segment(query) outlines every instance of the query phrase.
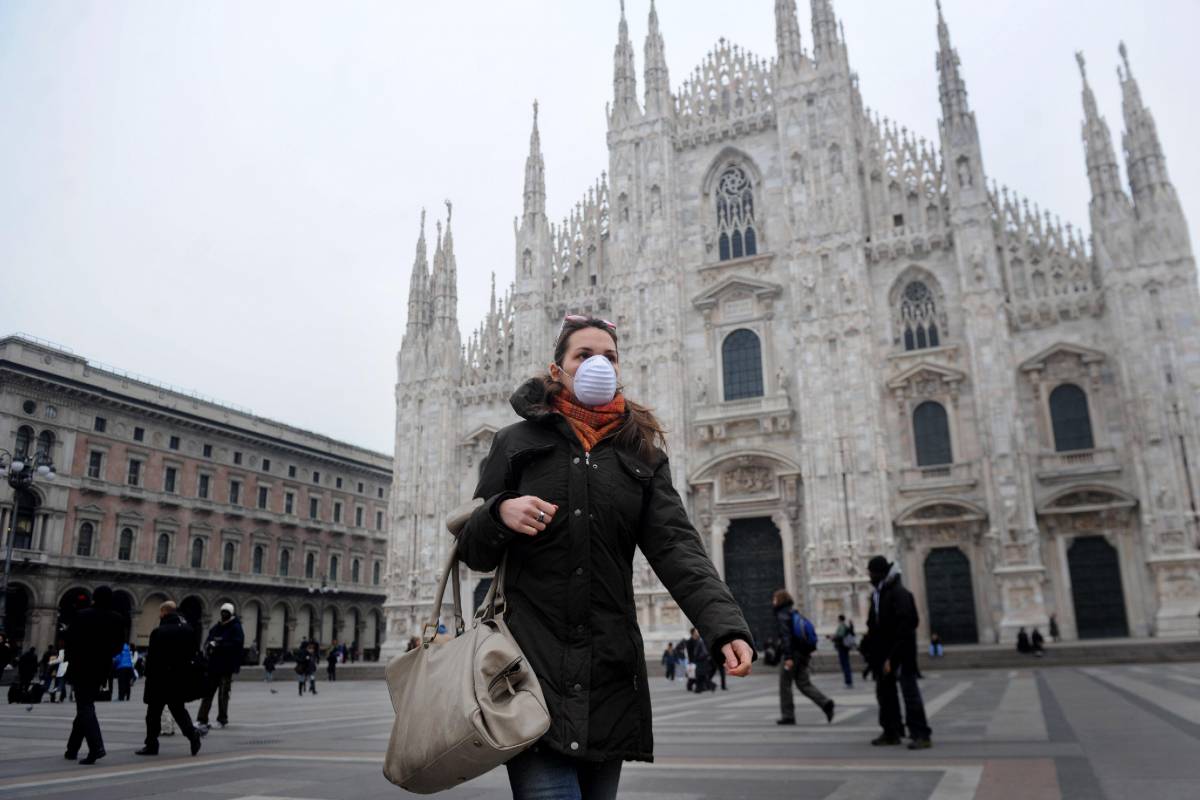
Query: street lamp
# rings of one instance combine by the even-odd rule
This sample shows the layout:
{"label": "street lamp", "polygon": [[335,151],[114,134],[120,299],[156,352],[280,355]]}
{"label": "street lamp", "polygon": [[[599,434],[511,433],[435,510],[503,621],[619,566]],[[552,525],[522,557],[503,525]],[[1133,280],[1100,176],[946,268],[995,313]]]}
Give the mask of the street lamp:
{"label": "street lamp", "polygon": [[54,465],[48,453],[37,451],[31,459],[27,454],[16,455],[0,447],[0,478],[7,478],[8,483],[13,490],[13,505],[6,547],[2,582],[0,582],[0,634],[7,634],[6,620],[7,616],[7,599],[9,578],[21,493],[28,490],[34,483],[35,477],[53,481],[56,476]]}
{"label": "street lamp", "polygon": [[[326,597],[330,595],[335,595],[339,592],[336,586],[329,585],[327,581],[328,573],[322,575],[319,587],[313,586],[308,587],[308,594],[315,596],[320,596],[319,616],[317,627],[318,639],[322,633],[324,613],[326,602]],[[331,640],[335,630],[334,625],[331,624]]]}

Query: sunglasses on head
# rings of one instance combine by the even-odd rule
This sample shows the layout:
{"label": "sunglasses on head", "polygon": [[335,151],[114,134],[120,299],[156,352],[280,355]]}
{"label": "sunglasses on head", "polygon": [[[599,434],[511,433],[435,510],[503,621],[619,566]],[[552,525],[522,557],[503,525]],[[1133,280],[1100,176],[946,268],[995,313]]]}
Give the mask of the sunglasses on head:
{"label": "sunglasses on head", "polygon": [[562,325],[560,327],[559,336],[565,328],[568,322],[577,323],[583,323],[593,319],[600,322],[604,325],[611,331],[616,332],[616,325],[608,320],[589,317],[585,315],[579,315],[569,314],[564,316]]}

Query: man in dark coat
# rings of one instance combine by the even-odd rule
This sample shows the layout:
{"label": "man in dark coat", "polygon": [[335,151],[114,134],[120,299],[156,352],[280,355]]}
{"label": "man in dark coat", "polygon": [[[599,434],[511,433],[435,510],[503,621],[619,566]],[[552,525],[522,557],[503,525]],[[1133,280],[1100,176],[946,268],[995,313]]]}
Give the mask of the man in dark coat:
{"label": "man in dark coat", "polygon": [[36,648],[31,646],[18,660],[18,680],[23,692],[28,686],[34,682],[37,675],[38,665],[38,659]]}
{"label": "man in dark coat", "polygon": [[211,683],[204,696],[197,715],[197,722],[202,732],[207,732],[210,712],[214,693],[218,695],[218,706],[217,723],[223,729],[228,723],[228,711],[233,675],[239,672],[243,656],[244,634],[240,620],[234,614],[234,605],[225,602],[220,608],[220,619],[209,631],[205,646]]}
{"label": "man in dark coat", "polygon": [[901,583],[899,567],[876,555],[868,562],[868,574],[874,589],[868,620],[868,634],[861,647],[876,681],[876,695],[879,706],[879,722],[884,732],[871,743],[876,746],[901,744],[905,723],[901,716],[897,685],[903,694],[908,731],[911,738],[908,749],[925,749],[931,746],[931,730],[928,725],[918,684],[916,635],[919,619],[913,596]]}
{"label": "man in dark coat", "polygon": [[772,601],[780,641],[779,654],[781,660],[779,685],[781,717],[776,723],[782,725],[795,725],[795,712],[792,685],[822,710],[828,722],[833,720],[835,702],[822,693],[811,681],[810,670],[811,655],[816,646],[795,635],[793,625],[794,600],[786,589],[779,589],[773,594]]}
{"label": "man in dark coat", "polygon": [[194,686],[188,684],[199,679],[192,673],[192,657],[194,653],[194,635],[191,628],[178,613],[175,602],[166,601],[159,608],[160,624],[150,635],[148,652],[146,656],[144,701],[147,706],[145,747],[134,752],[140,756],[158,755],[163,707],[169,710],[184,737],[189,740],[191,753],[194,757],[201,748],[201,735],[194,727],[184,701],[196,694]]}
{"label": "man in dark coat", "polygon": [[108,586],[100,586],[94,590],[91,604],[85,594],[76,598],[78,611],[65,632],[66,654],[68,664],[67,679],[75,690],[76,714],[68,740],[65,758],[75,760],[82,742],[86,739],[89,753],[78,763],[93,764],[105,755],[103,741],[94,706],[100,687],[111,675],[113,657],[120,651],[124,636],[124,623],[120,616],[111,609],[112,593]]}
{"label": "man in dark coat", "polygon": [[[505,580],[506,621],[538,677],[553,724],[539,745],[552,752],[588,762],[653,759],[652,713],[642,638],[636,624],[632,566],[635,549],[640,549],[665,587],[702,634],[713,657],[726,659],[744,675],[755,656],[747,643],[753,640],[740,608],[714,568],[673,484],[671,465],[660,450],[649,459],[617,445],[611,435],[585,451],[566,417],[549,409],[545,383],[536,377],[518,388],[509,401],[522,420],[496,433],[474,496],[486,500],[469,519],[459,538],[459,555],[467,566],[482,571],[492,571],[507,556]],[[534,535],[509,528],[500,517],[503,504],[535,497],[545,508],[544,527]]]}

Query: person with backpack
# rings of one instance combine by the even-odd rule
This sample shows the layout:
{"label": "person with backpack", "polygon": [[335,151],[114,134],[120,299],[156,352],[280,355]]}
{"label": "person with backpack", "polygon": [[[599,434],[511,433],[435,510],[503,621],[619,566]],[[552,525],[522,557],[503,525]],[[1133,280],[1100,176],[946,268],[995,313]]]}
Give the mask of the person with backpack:
{"label": "person with backpack", "polygon": [[850,653],[857,645],[857,639],[852,621],[848,621],[844,614],[838,614],[838,625],[834,633],[830,638],[836,650],[844,679],[845,688],[849,689],[853,687],[853,677],[850,662]]}
{"label": "person with backpack", "polygon": [[781,718],[776,721],[780,725],[794,725],[796,721],[792,688],[792,684],[824,712],[828,723],[833,719],[835,703],[825,695],[812,683],[809,672],[811,655],[816,649],[818,638],[812,623],[794,608],[794,601],[787,589],[778,589],[771,598],[780,637],[779,654],[782,660],[780,667],[780,694]]}
{"label": "person with backpack", "polygon": [[121,651],[113,658],[113,664],[118,683],[118,701],[129,701],[131,697],[131,687],[136,675],[133,666],[133,657],[130,645],[124,644]]}

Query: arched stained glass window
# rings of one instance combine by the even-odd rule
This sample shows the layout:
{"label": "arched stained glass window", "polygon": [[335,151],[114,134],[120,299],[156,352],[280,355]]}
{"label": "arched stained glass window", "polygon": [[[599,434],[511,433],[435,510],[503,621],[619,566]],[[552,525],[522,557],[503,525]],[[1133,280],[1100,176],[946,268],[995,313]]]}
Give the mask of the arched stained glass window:
{"label": "arched stained glass window", "polygon": [[357,558],[352,561],[352,572],[351,581],[357,584],[360,580],[360,562]]}
{"label": "arched stained glass window", "polygon": [[311,578],[315,577],[315,554],[311,552],[306,554],[305,565],[305,578]]}
{"label": "arched stained glass window", "polygon": [[757,254],[757,240],[753,188],[745,169],[736,165],[730,165],[722,172],[717,181],[716,190],[716,204],[719,259],[723,261]]}
{"label": "arched stained glass window", "polygon": [[223,549],[223,570],[228,571],[232,571],[234,568],[235,556],[235,546],[233,542],[226,542]]}
{"label": "arched stained glass window", "polygon": [[280,550],[278,574],[286,578],[289,574],[290,566],[290,551],[286,549]]}
{"label": "arched stained glass window", "polygon": [[47,460],[51,458],[55,440],[55,436],[53,432],[45,429],[38,437],[37,444],[37,454]]}
{"label": "arched stained glass window", "polygon": [[372,578],[373,585],[380,586],[381,578],[381,562],[376,561],[373,565],[373,580]]}
{"label": "arched stained glass window", "polygon": [[127,561],[131,560],[134,536],[133,530],[128,527],[124,527],[120,534],[118,546],[118,560]]}
{"label": "arched stained glass window", "polygon": [[29,449],[33,439],[33,429],[28,426],[20,426],[17,432],[14,450],[14,455],[19,458],[26,458],[29,454]]}
{"label": "arched stained glass window", "polygon": [[1056,452],[1094,449],[1094,440],[1086,393],[1075,384],[1062,384],[1052,391],[1049,398],[1050,410]]}
{"label": "arched stained glass window", "polygon": [[204,567],[204,540],[201,538],[195,538],[192,543],[191,554],[191,567],[197,569]]}
{"label": "arched stained glass window", "polygon": [[724,397],[726,401],[764,396],[761,346],[758,335],[747,329],[738,329],[727,336],[722,344],[722,359],[724,379]]}
{"label": "arched stained glass window", "polygon": [[159,535],[156,546],[155,559],[156,564],[165,565],[169,562],[170,542],[170,536],[164,533]]}
{"label": "arched stained glass window", "polygon": [[337,582],[339,573],[340,561],[339,557],[336,555],[330,556],[329,569],[329,578],[330,582]]}
{"label": "arched stained glass window", "polygon": [[946,412],[942,404],[932,401],[928,401],[918,405],[913,414],[913,426],[918,466],[933,466],[953,463],[949,426]]}
{"label": "arched stained glass window", "polygon": [[88,556],[92,555],[92,551],[95,528],[91,522],[85,522],[80,525],[76,546],[76,554],[79,556]]}
{"label": "arched stained glass window", "polygon": [[253,574],[262,574],[263,570],[263,565],[265,553],[263,546],[259,545],[256,545],[253,550],[252,559],[252,570]]}
{"label": "arched stained glass window", "polygon": [[900,319],[903,330],[903,343],[906,351],[940,346],[941,333],[937,324],[937,312],[935,296],[923,281],[912,281],[905,287],[900,300]]}

